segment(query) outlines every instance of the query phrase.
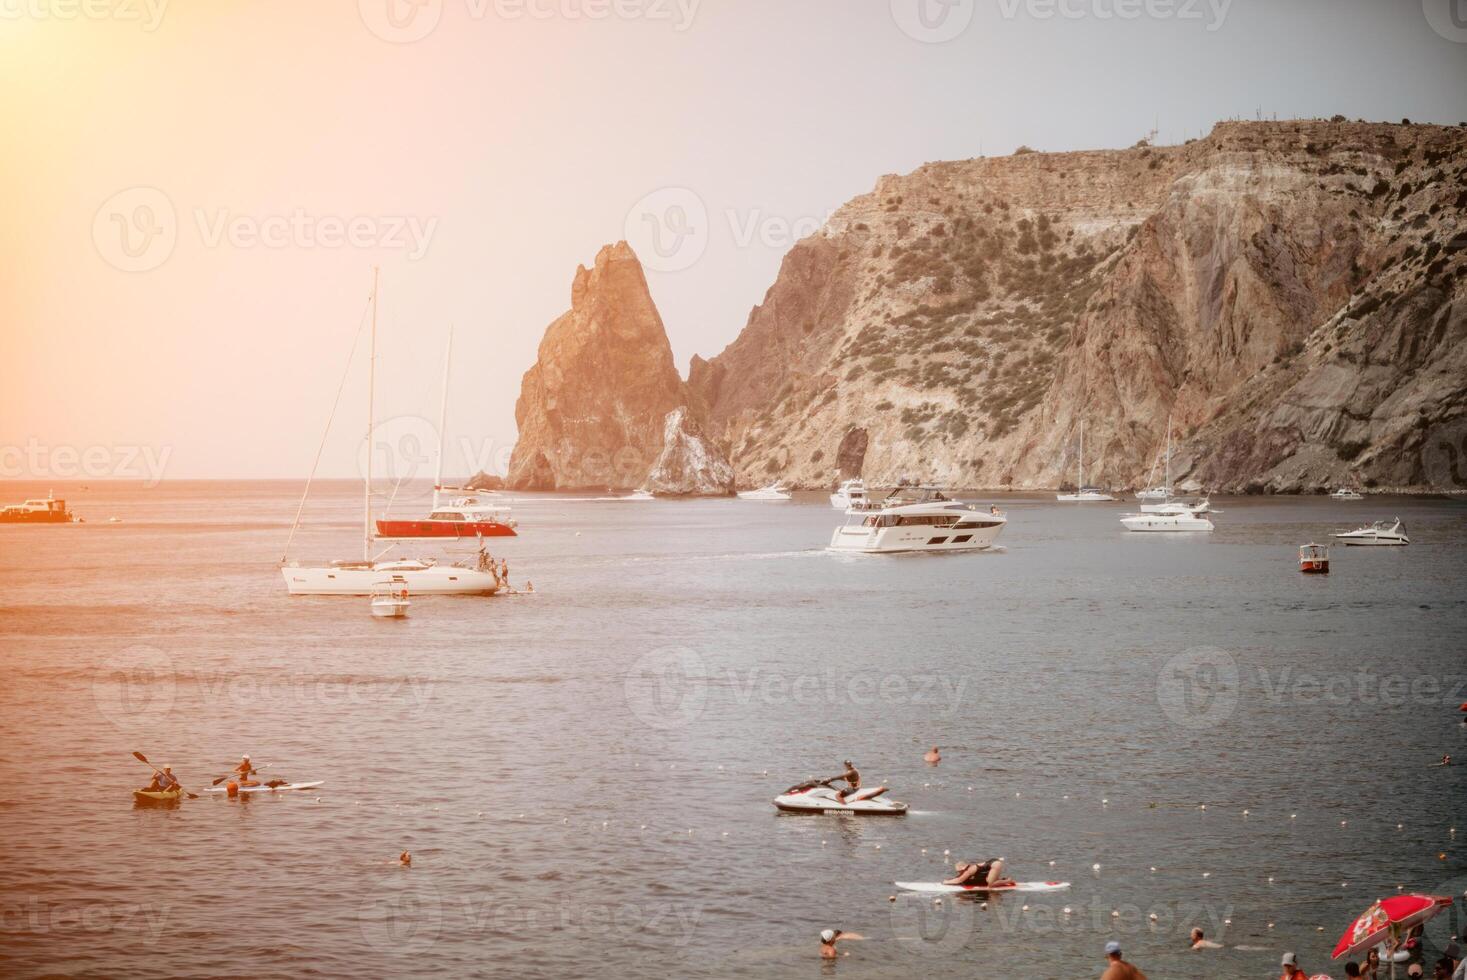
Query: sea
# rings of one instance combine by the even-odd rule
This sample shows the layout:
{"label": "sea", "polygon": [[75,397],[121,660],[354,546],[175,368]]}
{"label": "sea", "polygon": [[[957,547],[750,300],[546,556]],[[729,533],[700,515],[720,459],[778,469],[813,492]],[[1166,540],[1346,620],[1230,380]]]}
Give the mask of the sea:
{"label": "sea", "polygon": [[[488,542],[515,587],[499,597],[413,597],[407,619],[374,619],[366,598],[288,596],[280,562],[363,555],[361,483],[317,482],[292,539],[301,482],[168,482],[0,483],[0,502],[56,492],[84,523],[0,528],[0,975],[9,976],[945,977],[1066,978],[1098,976],[1109,940],[1152,978],[1265,977],[1292,951],[1310,974],[1344,975],[1329,955],[1354,918],[1377,899],[1402,892],[1457,896],[1420,939],[1429,958],[1467,925],[1467,501],[1425,497],[1214,497],[1213,534],[1128,534],[1117,520],[1132,504],[1058,504],[1050,494],[969,494],[1010,518],[996,550],[958,555],[834,555],[824,547],[843,516],[816,492],[778,503],[729,499],[630,501],[592,495],[512,494],[518,536]],[[771,800],[794,783],[839,774],[846,759],[910,810],[898,818],[782,814]],[[946,878],[955,860],[996,858],[1019,880],[1069,882],[1063,891],[933,899],[894,884]],[[1334,548],[1330,575],[1299,574],[1298,546],[1380,519],[1403,520],[1408,548]],[[313,790],[241,797],[205,792],[247,754],[265,777],[323,783]],[[172,769],[198,798],[163,807],[133,804],[152,772],[133,752]],[[429,488],[403,486],[389,503],[394,517],[426,512]],[[466,561],[473,549],[400,546],[390,553]],[[826,927],[858,934],[822,962],[817,935]],[[1189,950],[1194,925],[1222,949]]]}

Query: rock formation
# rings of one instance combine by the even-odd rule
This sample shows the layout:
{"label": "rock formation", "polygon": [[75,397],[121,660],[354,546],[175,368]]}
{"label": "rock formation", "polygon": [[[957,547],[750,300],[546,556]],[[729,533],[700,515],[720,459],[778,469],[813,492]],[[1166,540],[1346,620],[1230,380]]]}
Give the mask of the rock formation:
{"label": "rock formation", "polygon": [[[525,373],[515,415],[519,430],[506,481],[511,489],[632,488],[640,486],[656,463],[670,486],[692,486],[701,481],[716,482],[718,457],[688,413],[691,395],[675,368],[664,326],[650,295],[640,263],[625,241],[600,249],[591,269],[578,268],[572,285],[570,310],[549,325],[540,345],[536,363]],[[678,425],[672,425],[671,416],[680,411]],[[679,450],[692,455],[678,460]],[[701,492],[686,488],[670,492]]]}
{"label": "rock formation", "polygon": [[[1467,435],[1467,191],[1467,128],[1349,122],[1220,123],[1207,138],[1183,145],[931,163],[906,176],[889,176],[836,212],[820,232],[796,244],[739,337],[714,359],[695,362],[689,384],[708,409],[709,431],[726,443],[741,486],[778,476],[800,487],[827,487],[859,461],[868,480],[926,477],[965,487],[1053,487],[1074,479],[1076,431],[1086,418],[1086,478],[1114,486],[1138,485],[1151,473],[1171,419],[1178,440],[1173,469],[1183,482],[1225,490],[1301,491],[1349,481],[1384,487],[1448,487]],[[854,430],[864,430],[869,444],[856,453]]]}
{"label": "rock formation", "polygon": [[734,491],[734,476],[732,467],[706,437],[685,406],[669,412],[665,420],[663,448],[642,486],[659,495],[728,495]]}

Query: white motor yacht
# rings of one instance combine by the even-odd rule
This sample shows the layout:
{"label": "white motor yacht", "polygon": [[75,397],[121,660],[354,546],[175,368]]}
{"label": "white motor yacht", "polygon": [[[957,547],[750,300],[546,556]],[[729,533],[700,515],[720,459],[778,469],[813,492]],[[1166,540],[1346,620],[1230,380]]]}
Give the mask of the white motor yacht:
{"label": "white motor yacht", "polygon": [[1349,546],[1401,546],[1408,545],[1410,541],[1399,517],[1391,521],[1377,521],[1370,525],[1353,531],[1333,534],[1333,537]]}
{"label": "white motor yacht", "polygon": [[836,491],[829,496],[832,508],[843,511],[868,509],[875,504],[870,495],[862,479],[858,478],[842,482]]}
{"label": "white motor yacht", "polygon": [[1210,532],[1214,530],[1214,524],[1207,518],[1188,509],[1165,513],[1146,513],[1126,515],[1119,519],[1128,531],[1143,532]]}
{"label": "white motor yacht", "polygon": [[738,492],[739,499],[761,501],[786,501],[792,499],[792,495],[777,481],[761,488]]}
{"label": "white motor yacht", "polygon": [[1193,502],[1175,499],[1167,499],[1160,503],[1140,503],[1139,510],[1143,513],[1153,514],[1184,513],[1200,514],[1213,512],[1208,498],[1203,498]]}
{"label": "white motor yacht", "polygon": [[931,486],[899,487],[879,504],[863,511],[849,510],[847,523],[834,531],[829,547],[833,551],[868,553],[888,553],[914,551],[940,552],[984,550],[992,547],[1008,520],[996,507],[985,509],[975,504],[952,500],[938,488]]}
{"label": "white motor yacht", "polygon": [[1151,487],[1136,492],[1136,496],[1137,500],[1166,500],[1170,495],[1170,488],[1164,487]]}
{"label": "white motor yacht", "polygon": [[1343,487],[1335,489],[1330,495],[1331,499],[1345,501],[1358,501],[1364,499],[1363,495],[1351,488]]}

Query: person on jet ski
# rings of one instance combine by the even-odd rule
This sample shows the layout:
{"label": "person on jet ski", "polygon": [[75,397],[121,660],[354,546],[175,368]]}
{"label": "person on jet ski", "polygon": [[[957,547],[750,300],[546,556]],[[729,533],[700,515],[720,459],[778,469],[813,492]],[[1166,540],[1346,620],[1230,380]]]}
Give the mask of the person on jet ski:
{"label": "person on jet ski", "polygon": [[845,803],[845,793],[858,791],[860,787],[860,774],[848,759],[843,764],[846,770],[839,776],[835,777],[830,781],[841,780],[846,781],[848,785],[846,789],[836,789],[836,798],[838,802]]}
{"label": "person on jet ski", "polygon": [[956,876],[946,880],[942,884],[973,887],[979,886],[992,887],[996,885],[1012,883],[1011,879],[1002,877],[1006,859],[998,858],[980,862],[957,862],[955,866]]}

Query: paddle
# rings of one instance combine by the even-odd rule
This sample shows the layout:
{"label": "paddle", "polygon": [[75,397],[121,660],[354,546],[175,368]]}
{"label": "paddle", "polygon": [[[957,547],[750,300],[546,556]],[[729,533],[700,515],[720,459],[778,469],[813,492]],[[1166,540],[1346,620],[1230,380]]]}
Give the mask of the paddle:
{"label": "paddle", "polygon": [[[155,766],[139,751],[133,750],[132,755],[140,761],[150,766],[157,774],[162,772]],[[179,784],[178,788],[191,800],[199,799],[198,795],[187,791]]]}
{"label": "paddle", "polygon": [[[225,781],[241,775],[233,770],[232,772],[213,780],[211,785],[216,786]],[[253,775],[272,765],[268,763],[257,768],[252,768],[248,775]]]}

